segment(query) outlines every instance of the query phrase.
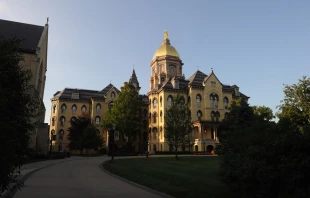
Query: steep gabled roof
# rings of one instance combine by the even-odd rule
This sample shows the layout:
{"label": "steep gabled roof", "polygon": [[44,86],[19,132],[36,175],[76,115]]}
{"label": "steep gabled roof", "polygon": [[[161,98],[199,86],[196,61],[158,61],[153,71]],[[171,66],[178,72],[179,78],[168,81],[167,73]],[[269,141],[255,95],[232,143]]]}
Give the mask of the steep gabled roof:
{"label": "steep gabled roof", "polygon": [[2,37],[7,38],[14,36],[22,40],[20,46],[21,51],[31,53],[35,53],[37,48],[44,29],[44,26],[40,26],[22,23],[4,20],[0,20],[0,36],[4,36]]}
{"label": "steep gabled roof", "polygon": [[99,92],[106,94],[108,92],[114,87],[118,94],[120,91],[115,87],[114,86],[114,85],[110,83],[108,86],[107,86],[102,90]]}
{"label": "steep gabled roof", "polygon": [[203,80],[208,76],[202,72],[198,70],[188,79],[190,84],[193,86],[202,86],[202,84]]}

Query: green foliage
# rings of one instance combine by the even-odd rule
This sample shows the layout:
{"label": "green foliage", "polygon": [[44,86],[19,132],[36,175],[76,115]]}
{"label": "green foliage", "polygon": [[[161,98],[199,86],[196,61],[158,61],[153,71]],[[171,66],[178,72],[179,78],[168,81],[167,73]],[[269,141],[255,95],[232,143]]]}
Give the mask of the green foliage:
{"label": "green foliage", "polygon": [[[262,119],[264,114],[259,114],[255,116],[253,110],[249,105],[241,101],[233,103],[228,117],[220,124],[219,131],[220,143],[216,148],[217,154],[222,155],[221,160],[219,174],[223,182],[227,184],[231,190],[240,194],[240,197],[250,197],[260,198],[267,197],[274,198],[283,197],[287,198],[296,197],[309,197],[310,183],[308,180],[310,177],[310,148],[309,144],[310,138],[310,128],[308,123],[303,124],[299,122],[306,114],[299,115],[300,119],[296,119],[298,126],[293,118],[289,116],[292,111],[285,112],[282,116],[278,123],[269,122],[268,119]],[[286,97],[286,101],[293,101],[288,97],[296,97],[291,95]],[[284,109],[288,110],[288,104]],[[300,128],[304,130],[300,134]]]}
{"label": "green foliage", "polygon": [[[131,147],[133,137],[137,135],[139,128],[140,121],[138,115],[140,102],[138,93],[136,89],[133,85],[129,83],[125,83],[116,99],[113,104],[113,107],[107,112],[105,117],[103,120],[102,125],[104,129],[111,129],[113,124],[115,124],[117,129],[121,134],[125,134],[128,138],[128,147]],[[130,150],[132,148],[126,148]]]}
{"label": "green foliage", "polygon": [[297,84],[289,85],[285,85],[284,90],[284,98],[281,102],[282,104],[278,106],[279,110],[280,110],[277,114],[280,120],[281,119],[287,118],[287,119],[291,120],[294,125],[299,128],[300,131],[304,131],[304,126],[309,125],[310,123],[310,79],[305,76],[302,77]]}
{"label": "green foliage", "polygon": [[165,138],[169,145],[171,145],[176,154],[176,158],[178,158],[178,154],[177,150],[183,146],[185,146],[189,143],[190,139],[190,135],[192,130],[191,118],[191,114],[187,104],[184,102],[184,98],[182,96],[178,95],[174,99],[174,103],[173,103],[171,108],[167,109],[166,108],[165,119]]}
{"label": "green foliage", "polygon": [[90,116],[87,114],[83,114],[85,115],[80,116],[76,119],[70,121],[71,127],[70,126],[68,130],[69,132],[68,137],[69,143],[68,147],[72,150],[78,150],[82,153],[84,149],[97,149],[97,148],[102,146],[104,142],[102,137],[97,133],[96,127],[92,125]]}
{"label": "green foliage", "polygon": [[31,150],[29,147],[30,139],[30,135],[34,132],[39,115],[38,110],[40,103],[38,98],[32,93],[35,93],[34,87],[29,85],[29,83],[32,77],[30,70],[23,70],[20,64],[23,60],[22,55],[18,52],[20,42],[21,41],[15,38],[4,39],[0,37],[0,118],[0,123],[1,127],[0,138],[0,192],[3,192],[11,183],[16,181],[15,169],[23,164],[24,160],[24,156],[29,155]]}
{"label": "green foliage", "polygon": [[253,106],[254,112],[255,115],[265,120],[269,121],[273,119],[274,117],[272,109],[268,107],[264,106]]}

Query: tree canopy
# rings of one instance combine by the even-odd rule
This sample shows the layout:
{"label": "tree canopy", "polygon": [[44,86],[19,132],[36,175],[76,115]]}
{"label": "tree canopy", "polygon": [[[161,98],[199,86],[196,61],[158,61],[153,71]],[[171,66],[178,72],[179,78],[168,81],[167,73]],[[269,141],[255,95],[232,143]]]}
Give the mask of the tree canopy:
{"label": "tree canopy", "polygon": [[121,90],[118,96],[115,100],[111,109],[107,112],[105,117],[103,120],[102,125],[104,129],[111,129],[113,124],[115,124],[118,131],[122,134],[126,135],[128,138],[128,142],[127,149],[131,151],[132,143],[132,139],[136,136],[139,129],[140,122],[139,119],[139,109],[140,101],[138,93],[136,88],[130,83],[125,82],[123,87],[121,87]]}
{"label": "tree canopy", "polygon": [[24,156],[30,154],[31,149],[29,148],[30,140],[30,135],[34,133],[39,115],[38,108],[40,104],[36,91],[33,86],[30,85],[30,81],[32,77],[31,71],[23,69],[22,65],[23,63],[23,58],[19,51],[20,40],[12,37],[7,39],[0,37],[0,119],[1,130],[0,135],[0,192],[4,191],[7,188],[9,184],[15,181],[15,169],[23,164]]}
{"label": "tree canopy", "polygon": [[189,109],[187,104],[186,104],[183,96],[178,95],[174,98],[173,102],[174,101],[172,105],[169,109],[166,109],[165,118],[165,138],[169,145],[172,147],[176,154],[176,159],[178,159],[178,157],[177,153],[178,149],[188,144],[190,140],[190,133],[192,132],[191,113]]}
{"label": "tree canopy", "polygon": [[70,140],[68,147],[73,150],[78,150],[82,153],[84,149],[97,149],[98,147],[102,147],[104,142],[103,138],[98,133],[96,127],[91,123],[91,119],[89,115],[88,114],[84,114],[75,119],[70,120],[71,125],[68,130],[69,131],[68,138],[69,142]]}
{"label": "tree canopy", "polygon": [[265,120],[269,121],[273,119],[274,117],[272,109],[268,107],[264,106],[253,106],[254,112],[255,115]]}

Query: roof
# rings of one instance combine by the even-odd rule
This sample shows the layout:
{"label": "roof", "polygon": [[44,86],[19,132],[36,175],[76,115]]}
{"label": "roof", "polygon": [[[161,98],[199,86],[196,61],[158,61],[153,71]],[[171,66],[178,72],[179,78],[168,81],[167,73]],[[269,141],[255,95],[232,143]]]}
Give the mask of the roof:
{"label": "roof", "polygon": [[100,91],[100,93],[104,93],[105,94],[110,91],[114,86],[115,89],[118,94],[120,92],[118,88],[117,90],[116,86],[115,88],[114,85],[110,83],[109,85],[104,88],[104,89]]}
{"label": "roof", "polygon": [[22,40],[20,47],[21,51],[27,52],[30,53],[35,53],[45,26],[40,26],[29,24],[4,20],[0,20],[0,36],[4,36],[2,37],[7,38],[14,36]]}
{"label": "roof", "polygon": [[202,86],[202,84],[204,80],[208,75],[207,75],[202,72],[198,70],[188,79],[190,84],[193,86]]}
{"label": "roof", "polygon": [[105,94],[98,92],[100,91],[91,90],[81,89],[69,88],[65,88],[64,90],[56,92],[54,95],[55,96],[51,99],[72,99],[72,94],[74,93],[78,93],[79,97],[78,96],[78,100],[89,100],[94,97],[98,97],[105,98]]}

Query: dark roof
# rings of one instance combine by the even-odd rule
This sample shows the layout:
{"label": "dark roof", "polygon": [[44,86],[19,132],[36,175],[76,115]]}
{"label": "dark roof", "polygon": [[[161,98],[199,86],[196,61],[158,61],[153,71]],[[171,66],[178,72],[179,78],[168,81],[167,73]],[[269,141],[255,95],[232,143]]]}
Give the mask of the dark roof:
{"label": "dark roof", "polygon": [[93,97],[99,98],[98,97],[104,98],[105,96],[104,94],[99,92],[99,91],[92,90],[78,89],[70,88],[66,88],[60,92],[56,92],[56,93],[52,99],[72,99],[72,93],[78,93],[79,95],[79,100],[89,100]]}
{"label": "dark roof", "polygon": [[204,80],[207,76],[207,75],[202,72],[198,70],[188,79],[190,84],[193,86],[202,86],[202,84]]}
{"label": "dark roof", "polygon": [[40,26],[22,23],[4,20],[0,20],[0,36],[4,36],[2,37],[7,38],[14,36],[15,36],[19,39],[23,40],[20,45],[21,51],[31,53],[35,53],[45,26]]}
{"label": "dark roof", "polygon": [[117,93],[121,92],[115,87],[114,86],[114,85],[110,83],[108,86],[107,86],[102,90],[100,92],[105,94],[109,91],[114,87]]}

